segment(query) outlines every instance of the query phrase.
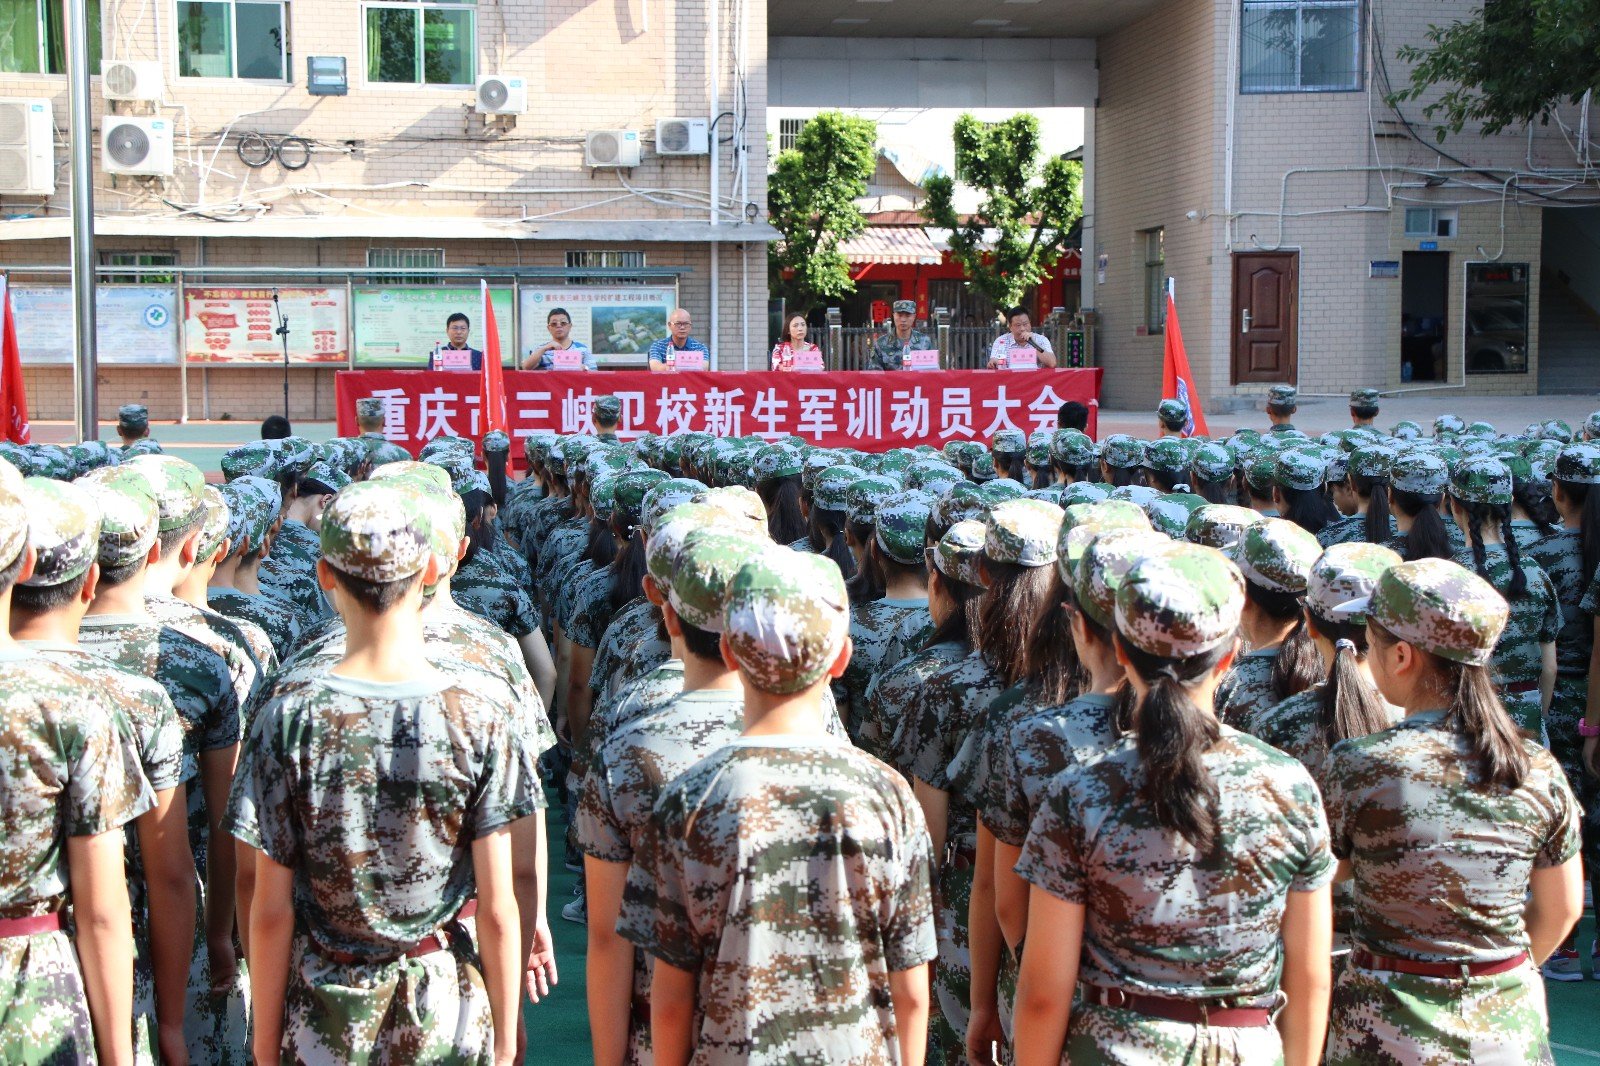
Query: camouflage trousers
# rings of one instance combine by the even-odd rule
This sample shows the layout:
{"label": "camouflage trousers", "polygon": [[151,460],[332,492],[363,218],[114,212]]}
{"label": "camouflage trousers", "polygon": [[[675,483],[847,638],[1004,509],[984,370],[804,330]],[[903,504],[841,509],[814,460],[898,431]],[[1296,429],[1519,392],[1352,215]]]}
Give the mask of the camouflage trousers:
{"label": "camouflage trousers", "polygon": [[1530,962],[1508,972],[1463,980],[1371,971],[1346,965],[1334,988],[1326,1062],[1332,1066],[1387,1062],[1428,1064],[1462,1062],[1485,1066],[1552,1062],[1543,982]]}
{"label": "camouflage trousers", "polygon": [[1600,880],[1600,781],[1586,770],[1582,761],[1582,739],[1578,733],[1578,724],[1583,717],[1587,700],[1587,678],[1562,675],[1557,677],[1549,717],[1550,749],[1560,765],[1584,813],[1581,822],[1582,854],[1586,875],[1591,881]]}
{"label": "camouflage trousers", "polygon": [[1501,690],[1502,704],[1517,726],[1543,746],[1550,746],[1551,733],[1547,730],[1542,708],[1540,691],[1536,690],[1512,693]]}
{"label": "camouflage trousers", "polygon": [[997,973],[997,1007],[1002,1030],[1008,1046],[1013,1046],[1015,1038],[1014,1023],[1017,990],[1020,973],[1020,954],[1008,946],[1002,946]]}
{"label": "camouflage trousers", "polygon": [[0,940],[0,1061],[10,1066],[77,1066],[96,1062],[93,1033],[80,966],[73,944],[64,932],[54,931]]}
{"label": "camouflage trousers", "polygon": [[935,921],[938,954],[934,964],[933,977],[934,1002],[937,1010],[932,1013],[932,1027],[935,1040],[944,1051],[946,1063],[956,1064],[965,1061],[965,1041],[971,1001],[971,969],[968,939],[968,913],[973,877],[971,863],[963,857],[942,865],[938,875],[938,889]]}
{"label": "camouflage trousers", "polygon": [[1281,1038],[1275,1026],[1243,1027],[1201,1026],[1151,1017],[1127,1010],[1079,1003],[1074,1006],[1064,1047],[1063,1062],[1107,1064],[1114,1066],[1147,1066],[1154,1063],[1202,1066],[1272,1066],[1283,1061]]}
{"label": "camouflage trousers", "polygon": [[246,1066],[250,1061],[250,990],[246,965],[235,944],[236,969],[233,978],[221,987],[214,989],[205,935],[207,890],[205,875],[208,840],[208,827],[201,788],[189,792],[188,829],[199,878],[196,889],[195,940],[185,998],[184,1037],[191,1061],[219,1066]]}
{"label": "camouflage trousers", "polygon": [[410,1066],[417,1063],[488,1064],[493,1062],[494,1036],[489,1000],[473,938],[457,933],[447,949],[409,959],[373,964],[340,964],[313,951],[305,936],[296,936],[285,999],[280,1061],[318,1066]]}

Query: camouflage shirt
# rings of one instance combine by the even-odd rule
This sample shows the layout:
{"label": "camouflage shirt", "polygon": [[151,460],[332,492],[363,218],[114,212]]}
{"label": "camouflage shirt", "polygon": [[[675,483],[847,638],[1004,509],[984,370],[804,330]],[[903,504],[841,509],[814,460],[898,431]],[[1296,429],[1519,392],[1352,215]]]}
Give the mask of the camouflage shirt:
{"label": "camouflage shirt", "polygon": [[1237,728],[1241,720],[1251,714],[1271,706],[1277,701],[1271,690],[1271,673],[1277,659],[1279,645],[1266,649],[1241,654],[1219,684],[1215,694],[1215,709],[1220,720]]}
{"label": "camouflage shirt", "polygon": [[987,781],[985,801],[979,809],[979,818],[999,842],[1020,848],[1051,781],[1065,769],[1090,761],[1110,749],[1119,737],[1113,719],[1115,704],[1114,698],[1090,692],[1062,706],[1042,706],[1023,700],[1016,705],[1015,713],[1004,717],[1002,727],[985,734],[989,741],[982,757],[974,763],[978,781]]}
{"label": "camouflage shirt", "polygon": [[878,676],[868,688],[866,708],[858,728],[858,744],[865,750],[893,766],[908,778],[912,777],[912,767],[916,752],[909,747],[918,739],[917,729],[912,728],[912,710],[925,684],[930,677],[964,658],[970,649],[959,641],[945,641],[925,648],[908,657]]}
{"label": "camouflage shirt", "polygon": [[587,766],[587,756],[599,749],[612,732],[639,718],[659,711],[682,693],[684,665],[681,660],[669,657],[654,669],[635,680],[617,689],[610,700],[596,705],[592,710],[585,741],[588,749],[577,762]]}
{"label": "camouflage shirt", "polygon": [[1067,769],[1050,784],[1028,833],[1017,870],[1025,880],[1060,899],[1087,907],[1080,978],[1087,983],[1178,999],[1233,999],[1240,1005],[1269,1005],[1278,984],[1282,958],[1280,927],[1289,891],[1315,891],[1331,883],[1335,872],[1324,813],[1315,785],[1301,764],[1250,737],[1224,726],[1219,739],[1202,758],[1218,785],[1218,844],[1209,855],[1200,855],[1183,838],[1156,823],[1149,805],[1138,797],[1145,776],[1135,737],[1124,737],[1101,758]]}
{"label": "camouflage shirt", "polygon": [[[1325,549],[1339,543],[1366,542],[1366,514],[1357,514],[1338,518],[1328,524],[1317,535],[1318,541]],[[1391,539],[1399,535],[1392,516],[1389,522],[1389,535]]]}
{"label": "camouflage shirt", "polygon": [[912,775],[934,789],[951,793],[948,813],[947,840],[967,849],[975,845],[976,816],[970,800],[954,792],[948,769],[971,730],[975,728],[991,701],[1000,695],[1004,687],[979,650],[974,650],[963,658],[929,676],[913,708],[908,709],[902,749],[910,755]]}
{"label": "camouflage shirt", "polygon": [[936,953],[931,904],[931,847],[921,813],[910,788],[887,767],[838,740],[791,737],[740,738],[697,764],[666,787],[641,838],[628,880],[618,932],[659,960],[698,977],[693,1027],[696,1062],[896,1062],[897,1033],[888,975],[927,963]]}
{"label": "camouflage shirt", "polygon": [[1531,871],[1567,862],[1578,850],[1578,804],[1552,756],[1532,741],[1523,742],[1532,766],[1524,783],[1515,790],[1485,788],[1465,734],[1447,724],[1443,710],[1411,715],[1396,728],[1336,745],[1327,774],[1327,800],[1335,855],[1352,860],[1356,940],[1374,953],[1408,959],[1472,963],[1504,960],[1528,947],[1524,913]]}
{"label": "camouflage shirt", "polygon": [[916,630],[932,629],[927,599],[892,599],[884,598],[852,607],[849,634],[853,644],[852,654],[844,674],[837,684],[836,693],[841,689],[844,697],[840,702],[849,708],[849,717],[857,721],[863,717],[867,690],[873,678],[898,662],[897,652],[903,655],[903,645],[896,641],[897,636],[908,623]]}
{"label": "camouflage shirt", "polygon": [[[1507,596],[1511,574],[1509,557],[1503,545],[1487,545],[1485,579],[1506,598],[1510,608],[1509,618],[1494,651],[1491,673],[1507,710],[1522,728],[1537,736],[1541,735],[1541,696],[1536,686],[1542,671],[1542,644],[1554,642],[1562,626],[1562,616],[1555,588],[1550,578],[1536,563],[1524,558],[1522,567],[1527,580],[1526,594],[1514,599]],[[1476,572],[1471,550],[1458,553],[1455,561],[1470,571]]]}
{"label": "camouflage shirt", "polygon": [[535,812],[539,782],[527,772],[532,760],[502,711],[439,675],[416,681],[380,684],[333,676],[267,703],[256,717],[231,793],[225,826],[230,833],[293,871],[297,923],[321,947],[377,960],[402,953],[450,920],[475,894],[471,842]]}
{"label": "camouflage shirt", "polygon": [[908,338],[903,343],[892,330],[883,332],[872,340],[865,369],[872,370],[899,370],[903,368],[906,355],[913,351],[933,350],[936,346],[928,335],[914,328]]}
{"label": "camouflage shirt", "polygon": [[319,535],[301,522],[285,518],[258,573],[258,581],[263,592],[286,602],[298,611],[303,625],[314,623],[333,614],[317,582],[315,565],[321,555]]}
{"label": "camouflage shirt", "polygon": [[[1320,720],[1320,705],[1325,681],[1276,704],[1253,708],[1239,718],[1237,728],[1294,757],[1304,765],[1321,788],[1325,785],[1329,750]],[[1384,703],[1389,718],[1388,725],[1398,724],[1402,717],[1402,711]]]}
{"label": "camouflage shirt", "polygon": [[573,557],[567,562],[559,564],[553,574],[554,586],[551,591],[551,609],[555,622],[570,639],[570,629],[574,623],[578,595],[598,569],[592,560],[581,557]]}
{"label": "camouflage shirt", "polygon": [[212,587],[207,589],[207,601],[211,609],[237,622],[248,621],[260,627],[267,635],[279,664],[287,660],[297,647],[301,634],[300,616],[293,609],[265,594],[251,595],[230,587]]}
{"label": "camouflage shirt", "polygon": [[234,683],[228,660],[209,644],[203,644],[184,633],[143,617],[92,615],[81,622],[79,643],[127,671],[156,680],[166,692],[180,719],[185,757],[192,759],[205,752],[238,744],[245,706]]}
{"label": "camouflage shirt", "polygon": [[145,609],[156,622],[176,630],[209,647],[227,661],[231,680],[241,706],[248,712],[254,697],[265,678],[265,672],[250,648],[248,639],[239,627],[216,612],[202,610],[176,597],[146,595]]}
{"label": "camouflage shirt", "polygon": [[120,828],[148,810],[155,803],[126,722],[114,705],[106,704],[86,677],[30,652],[18,649],[0,652],[0,795],[5,796],[0,826],[0,919],[40,916],[62,908],[69,889],[65,851],[68,836],[94,836]]}
{"label": "camouflage shirt", "polygon": [[610,564],[591,571],[574,591],[571,603],[570,616],[564,621],[564,633],[576,645],[593,650],[599,647],[606,628],[614,615],[611,608],[611,588],[614,566]]}
{"label": "camouflage shirt", "polygon": [[654,666],[671,657],[670,642],[664,638],[658,611],[646,598],[638,597],[623,607],[607,626],[599,644],[591,670],[590,688],[602,699],[616,690],[616,684],[629,664],[648,661]]}
{"label": "camouflage shirt", "polygon": [[512,576],[493,553],[480,548],[462,563],[458,571],[451,579],[451,595],[460,606],[489,621],[511,636],[520,639],[539,627],[538,613],[528,593],[516,584]]}
{"label": "camouflage shirt", "polygon": [[1558,672],[1569,676],[1585,676],[1588,671],[1593,639],[1592,620],[1584,605],[1591,577],[1583,572],[1580,530],[1562,528],[1550,535],[1539,538],[1525,550],[1525,556],[1546,572],[1555,590],[1561,613],[1562,624],[1556,639]]}

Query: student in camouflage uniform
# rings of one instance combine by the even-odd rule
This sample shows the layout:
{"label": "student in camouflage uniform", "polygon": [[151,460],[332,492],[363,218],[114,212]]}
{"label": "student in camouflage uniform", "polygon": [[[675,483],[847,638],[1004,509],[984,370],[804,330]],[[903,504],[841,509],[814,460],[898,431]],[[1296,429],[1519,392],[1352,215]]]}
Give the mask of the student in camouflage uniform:
{"label": "student in camouflage uniform", "polygon": [[42,479],[28,479],[21,496],[29,514],[29,541],[38,559],[32,575],[12,588],[11,633],[22,648],[87,678],[95,686],[100,705],[126,716],[142,770],[155,802],[130,825],[125,846],[134,935],[134,1049],[136,1062],[180,1061],[187,1056],[182,1022],[194,938],[196,909],[195,868],[187,837],[186,785],[197,775],[193,758],[185,759],[177,715],[167,694],[155,681],[122,669],[79,646],[78,629],[99,580],[100,513],[94,496],[85,488]]}
{"label": "student in camouflage uniform", "polygon": [[332,613],[316,583],[315,566],[319,551],[317,533],[323,511],[337,491],[349,482],[348,476],[318,461],[302,473],[290,475],[280,526],[273,540],[271,552],[258,571],[261,591],[287,602],[299,612],[302,628],[308,628],[330,617]]}
{"label": "student in camouflage uniform", "polygon": [[149,419],[147,407],[143,404],[131,403],[119,407],[116,427],[122,451],[125,455],[136,446],[154,445],[159,452],[159,445],[149,437]]}
{"label": "student in camouflage uniform", "polygon": [[1487,669],[1508,617],[1506,601],[1489,584],[1456,563],[1426,558],[1386,570],[1366,605],[1372,673],[1385,699],[1405,710],[1405,721],[1393,729],[1343,743],[1334,750],[1326,781],[1334,853],[1348,862],[1353,878],[1355,948],[1334,989],[1327,1062],[1335,1064],[1395,1061],[1549,1062],[1550,1054],[1543,988],[1535,968],[1559,943],[1582,911],[1576,802],[1552,756],[1518,731],[1497,698]]}
{"label": "student in camouflage uniform", "polygon": [[231,524],[231,515],[225,498],[217,487],[206,484],[202,491],[203,514],[194,564],[174,586],[174,597],[199,611],[209,624],[225,635],[238,634],[244,648],[255,663],[258,679],[263,679],[277,668],[279,660],[270,637],[262,627],[246,619],[232,619],[209,607],[207,592],[218,563],[229,548],[228,535]]}
{"label": "student in camouflage uniform", "polygon": [[163,540],[173,552],[195,535],[198,504],[186,515],[182,507],[183,492],[163,492],[169,510],[164,514],[145,468],[132,463],[97,471],[85,482],[100,508],[102,524],[96,597],[79,627],[79,643],[126,670],[158,681],[180,717],[185,758],[197,762],[200,787],[186,792],[188,839],[199,881],[200,913],[189,977],[183,1028],[192,1061],[228,1064],[248,1061],[248,985],[234,942],[235,863],[232,847],[209,848],[226,804],[250,690],[239,687],[230,658],[210,630],[162,623],[153,616],[145,595],[149,566],[162,558]]}
{"label": "student in camouflage uniform", "polygon": [[1463,459],[1452,472],[1448,491],[1455,521],[1469,545],[1454,561],[1473,569],[1509,602],[1511,613],[1493,657],[1492,672],[1504,706],[1519,727],[1544,743],[1549,743],[1544,718],[1554,688],[1556,669],[1555,641],[1562,622],[1556,591],[1548,575],[1536,564],[1524,558],[1509,527],[1513,482],[1508,468],[1497,459],[1485,456]]}
{"label": "student in camouflage uniform", "polygon": [[1311,567],[1322,551],[1315,537],[1286,519],[1266,518],[1246,530],[1232,556],[1246,579],[1246,600],[1240,632],[1248,646],[1219,686],[1216,695],[1216,713],[1225,722],[1236,727],[1242,718],[1295,695],[1319,679],[1319,664],[1304,632],[1302,601]]}
{"label": "student in camouflage uniform", "polygon": [[1353,428],[1375,429],[1374,423],[1380,412],[1381,392],[1369,386],[1352,390],[1349,397],[1349,408]]}
{"label": "student in camouflage uniform", "polygon": [[1297,391],[1295,387],[1286,385],[1274,385],[1269,389],[1266,410],[1269,421],[1269,434],[1291,434],[1297,432],[1292,423],[1292,416],[1296,413],[1298,405]]}
{"label": "student in camouflage uniform", "polygon": [[[624,897],[620,932],[656,958],[651,990],[653,1055],[662,1066],[726,1059],[755,1063],[921,1061],[928,1007],[927,963],[936,953],[929,903],[931,856],[927,832],[910,789],[887,767],[825,733],[823,693],[849,660],[847,596],[838,570],[826,560],[774,547],[736,576],[724,614],[723,655],[737,665],[746,690],[744,735],[701,761],[665,788],[637,846]],[[805,966],[792,965],[796,949],[805,953]],[[796,896],[794,885],[815,886]]]}
{"label": "student in camouflage uniform", "polygon": [[[7,630],[0,633],[0,792],[6,829],[0,836],[0,1061],[21,1064],[87,1063],[99,1056],[110,1061],[132,1060],[132,995],[133,947],[121,828],[146,813],[153,801],[127,721],[87,676],[21,648]],[[9,463],[0,463],[0,616],[9,620],[15,582],[30,578],[35,563],[21,477]],[[68,902],[75,918],[75,937],[65,933]]]}
{"label": "student in camouflage uniform", "polygon": [[1316,535],[1323,546],[1359,541],[1382,545],[1390,543],[1398,534],[1389,506],[1389,478],[1395,455],[1394,450],[1381,446],[1357,447],[1349,456],[1345,479],[1332,484],[1332,499],[1342,516],[1329,523]]}
{"label": "student in camouflage uniform", "polygon": [[1066,769],[1047,788],[1024,843],[1018,871],[1033,887],[1018,991],[1016,1026],[1018,1062],[1098,1062],[1315,1063],[1322,1046],[1327,1004],[1330,926],[1328,887],[1335,873],[1322,808],[1310,776],[1295,760],[1219,723],[1211,710],[1213,692],[1235,651],[1245,588],[1238,570],[1215,549],[1178,543],[1133,564],[1115,593],[1116,647],[1139,703],[1134,730],[1098,759]]}
{"label": "student in camouflage uniform", "polygon": [[[522,732],[498,709],[426,664],[422,587],[438,577],[428,508],[420,491],[398,481],[355,484],[339,492],[320,522],[319,584],[332,594],[348,629],[344,659],[318,683],[274,699],[257,713],[229,808],[227,830],[257,851],[249,944],[256,971],[254,1045],[257,1060],[460,1062],[510,1062],[515,1051],[520,975],[510,825],[533,814],[543,801]],[[431,798],[424,806],[388,799],[421,791]],[[475,917],[475,938],[459,923]]]}
{"label": "student in camouflage uniform", "polygon": [[872,510],[872,531],[866,550],[865,566],[879,575],[884,589],[883,597],[852,606],[850,632],[853,649],[851,661],[839,683],[845,697],[840,700],[841,712],[858,735],[866,712],[866,692],[872,680],[894,666],[909,650],[921,647],[933,629],[927,598],[927,575],[924,562],[925,534],[933,500],[919,491],[901,491],[865,505]]}
{"label": "student in camouflage uniform", "polygon": [[1386,545],[1409,561],[1420,558],[1451,558],[1465,546],[1459,527],[1440,515],[1440,505],[1449,481],[1449,465],[1442,456],[1415,446],[1398,454],[1390,466],[1390,501],[1393,506],[1392,515],[1397,531],[1395,539]]}
{"label": "student in camouflage uniform", "polygon": [[664,623],[683,655],[682,691],[661,707],[609,730],[589,760],[576,819],[577,838],[585,856],[589,940],[587,958],[589,1016],[596,1064],[650,1062],[649,1015],[649,969],[646,956],[617,932],[628,868],[657,798],[666,784],[707,755],[737,738],[743,729],[744,690],[737,673],[723,662],[720,647],[723,609],[731,581],[741,568],[773,545],[766,538],[702,527],[685,538],[671,565]]}
{"label": "student in camouflage uniform", "polygon": [[259,571],[269,548],[272,532],[281,511],[281,497],[277,485],[259,477],[245,475],[220,487],[220,491],[229,508],[228,554],[217,562],[205,593],[209,608],[235,621],[248,621],[260,627],[267,635],[280,665],[298,645],[301,632],[300,616],[291,606],[260,591]]}

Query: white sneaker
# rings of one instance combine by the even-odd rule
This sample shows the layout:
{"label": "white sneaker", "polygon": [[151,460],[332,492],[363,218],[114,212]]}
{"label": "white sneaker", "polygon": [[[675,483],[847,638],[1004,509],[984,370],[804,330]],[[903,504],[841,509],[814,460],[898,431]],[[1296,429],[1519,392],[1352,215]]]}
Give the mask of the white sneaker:
{"label": "white sneaker", "polygon": [[561,912],[562,918],[576,924],[587,925],[586,899],[580,896],[562,907]]}

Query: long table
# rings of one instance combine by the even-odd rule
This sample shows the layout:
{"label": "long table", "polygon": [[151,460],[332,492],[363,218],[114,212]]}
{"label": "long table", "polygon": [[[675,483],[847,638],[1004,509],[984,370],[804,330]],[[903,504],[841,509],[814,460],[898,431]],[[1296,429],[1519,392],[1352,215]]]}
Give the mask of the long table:
{"label": "long table", "polygon": [[[795,434],[823,447],[848,447],[870,451],[927,444],[938,447],[951,440],[986,440],[1000,429],[1055,429],[1061,403],[1075,400],[1090,407],[1090,433],[1094,434],[1101,372],[1099,368],[1019,371],[695,372],[656,374],[640,371],[506,371],[504,377],[511,434],[519,438],[541,430],[565,434],[593,432],[591,409],[596,398],[612,394],[624,402],[619,438],[701,431],[721,436],[753,436],[775,439]],[[342,436],[356,433],[355,400],[373,395],[387,398],[385,437],[415,453],[427,441],[444,433],[479,439],[480,377],[471,373],[393,370],[340,371],[336,384],[337,421]]]}

